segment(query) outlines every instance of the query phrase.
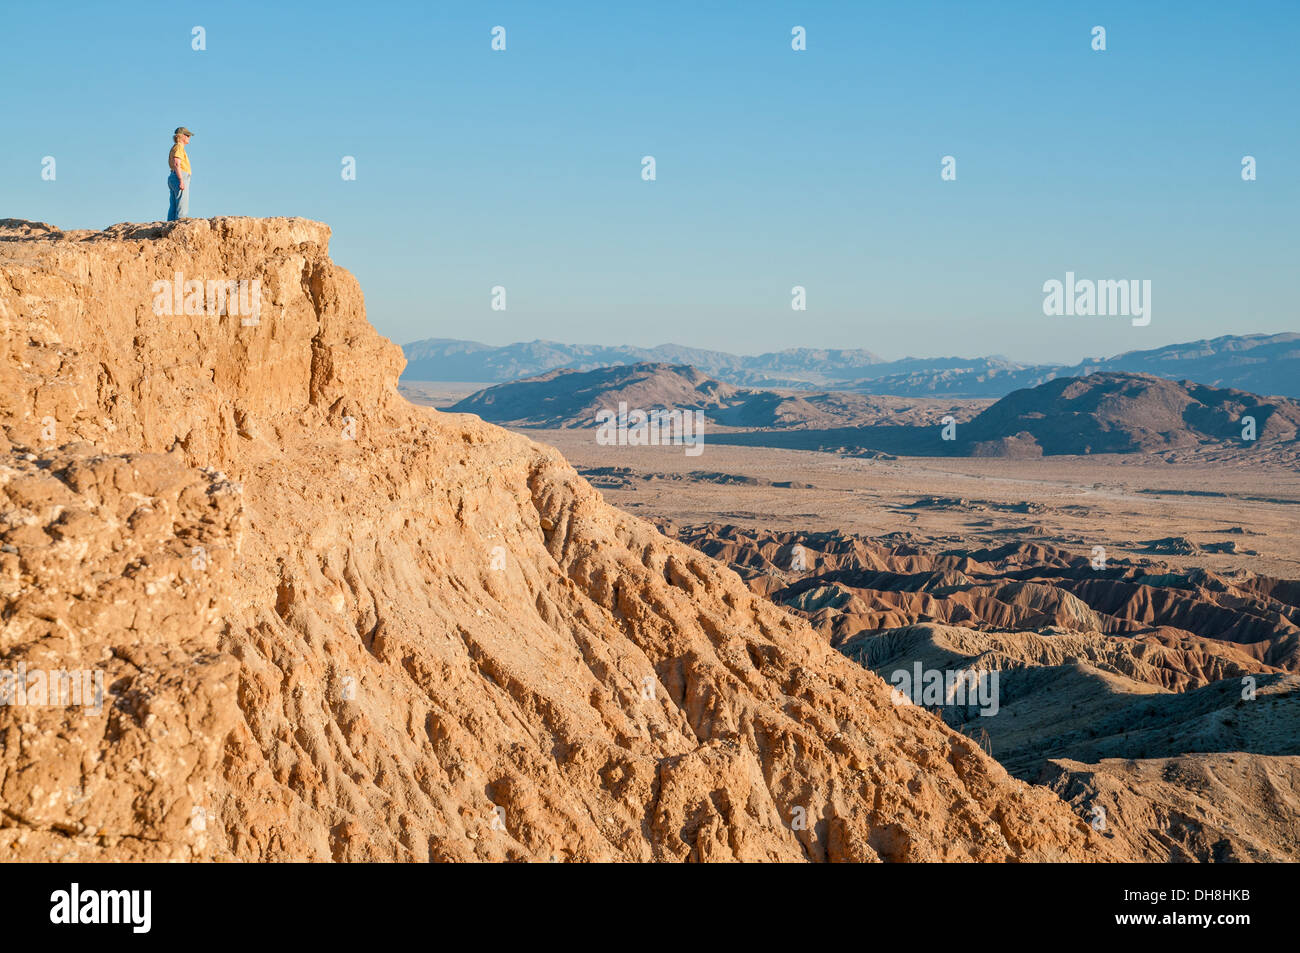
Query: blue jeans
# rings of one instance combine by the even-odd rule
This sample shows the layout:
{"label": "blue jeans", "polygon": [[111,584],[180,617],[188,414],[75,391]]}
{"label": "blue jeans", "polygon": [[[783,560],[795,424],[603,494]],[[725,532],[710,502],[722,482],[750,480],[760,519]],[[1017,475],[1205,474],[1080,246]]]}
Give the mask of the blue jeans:
{"label": "blue jeans", "polygon": [[180,188],[181,183],[176,173],[172,172],[168,177],[167,182],[170,195],[170,203],[166,221],[174,221],[188,217],[188,202],[190,190],[190,173],[184,174],[184,189]]}

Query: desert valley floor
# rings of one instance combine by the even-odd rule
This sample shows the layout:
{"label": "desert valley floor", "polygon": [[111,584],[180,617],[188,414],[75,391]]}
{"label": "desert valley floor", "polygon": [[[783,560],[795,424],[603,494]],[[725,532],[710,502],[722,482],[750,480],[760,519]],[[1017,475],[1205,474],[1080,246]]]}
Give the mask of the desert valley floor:
{"label": "desert valley floor", "polygon": [[[998,545],[1021,537],[1090,555],[1094,546],[1103,546],[1110,555],[1157,556],[1164,562],[1229,571],[1240,569],[1288,578],[1300,577],[1300,537],[1293,531],[1300,513],[1300,473],[1279,468],[1254,469],[1141,461],[1120,454],[1023,460],[959,458],[852,459],[816,452],[712,445],[696,458],[670,447],[600,447],[585,432],[531,431],[530,437],[555,446],[600,488],[608,501],[635,514],[687,523],[715,521],[790,531],[838,530],[863,535],[913,534],[915,541],[945,546]],[[628,468],[625,478],[602,476],[602,467]],[[1234,542],[1236,552],[1214,553],[1206,548]],[[1189,540],[1200,552],[1179,552],[1182,539]]]}
{"label": "desert valley floor", "polygon": [[[689,524],[716,522],[788,532],[836,530],[869,536],[909,533],[916,543],[944,546],[999,545],[1017,538],[1053,545],[1091,557],[1095,545],[1112,555],[1155,557],[1172,565],[1300,579],[1300,472],[1287,467],[1183,463],[1171,464],[1149,455],[1103,454],[1022,459],[953,457],[852,458],[838,454],[708,442],[699,456],[687,456],[682,447],[613,447],[597,445],[592,429],[527,429],[517,432],[557,448],[613,504],[639,516]],[[474,384],[403,382],[401,392],[416,403],[442,408],[479,387]],[[1200,550],[1181,553],[1183,538]]]}

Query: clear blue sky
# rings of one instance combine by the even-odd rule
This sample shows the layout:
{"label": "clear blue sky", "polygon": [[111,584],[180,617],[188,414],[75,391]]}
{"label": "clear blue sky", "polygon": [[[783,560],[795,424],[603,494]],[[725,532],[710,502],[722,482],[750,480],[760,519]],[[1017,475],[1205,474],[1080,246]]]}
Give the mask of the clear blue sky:
{"label": "clear blue sky", "polygon": [[[1299,329],[1297,213],[1300,203],[1300,2],[968,2],[324,3],[8,3],[3,14],[5,112],[0,153],[0,214],[80,229],[166,216],[166,154],[175,125],[194,129],[192,215],[300,215],[331,224],[333,258],[360,278],[372,323],[399,343],[426,337],[644,344],[676,343],[748,353],[794,346],[867,347],[888,357],[1001,353],[1016,359],[1064,361],[1222,334]],[[1152,324],[1136,329],[1124,318],[1045,318],[1042,283],[1071,269],[1081,277],[1152,279]],[[508,311],[489,309],[492,285],[507,287]],[[807,287],[808,311],[790,310],[791,286]],[[957,157],[957,181],[940,181],[941,156]],[[1258,181],[1241,181],[1241,157],[1257,158]],[[641,156],[656,157],[658,181],[641,180]],[[807,28],[807,51],[790,50],[792,26]],[[1107,28],[1107,51],[1091,50],[1092,26]],[[357,180],[341,179],[342,156],[356,157]],[[506,51],[491,50],[493,26],[506,27]],[[44,156],[57,159],[57,180],[41,181]],[[191,50],[193,26],[206,28],[206,51]]]}

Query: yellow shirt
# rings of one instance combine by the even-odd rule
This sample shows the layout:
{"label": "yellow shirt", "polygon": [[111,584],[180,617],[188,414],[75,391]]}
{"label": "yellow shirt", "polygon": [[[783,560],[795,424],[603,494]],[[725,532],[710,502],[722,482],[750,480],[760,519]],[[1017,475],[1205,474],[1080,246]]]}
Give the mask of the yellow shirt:
{"label": "yellow shirt", "polygon": [[184,145],[176,142],[170,150],[168,160],[168,168],[172,169],[172,158],[179,158],[179,167],[185,174],[191,174],[191,166]]}

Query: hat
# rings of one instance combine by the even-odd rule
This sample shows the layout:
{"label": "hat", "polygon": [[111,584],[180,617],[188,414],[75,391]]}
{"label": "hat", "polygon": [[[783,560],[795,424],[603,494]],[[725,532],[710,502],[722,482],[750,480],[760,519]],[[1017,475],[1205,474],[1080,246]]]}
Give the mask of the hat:
{"label": "hat", "polygon": [[186,127],[182,126],[175,129],[174,135],[184,135],[188,136],[193,137],[194,134]]}

